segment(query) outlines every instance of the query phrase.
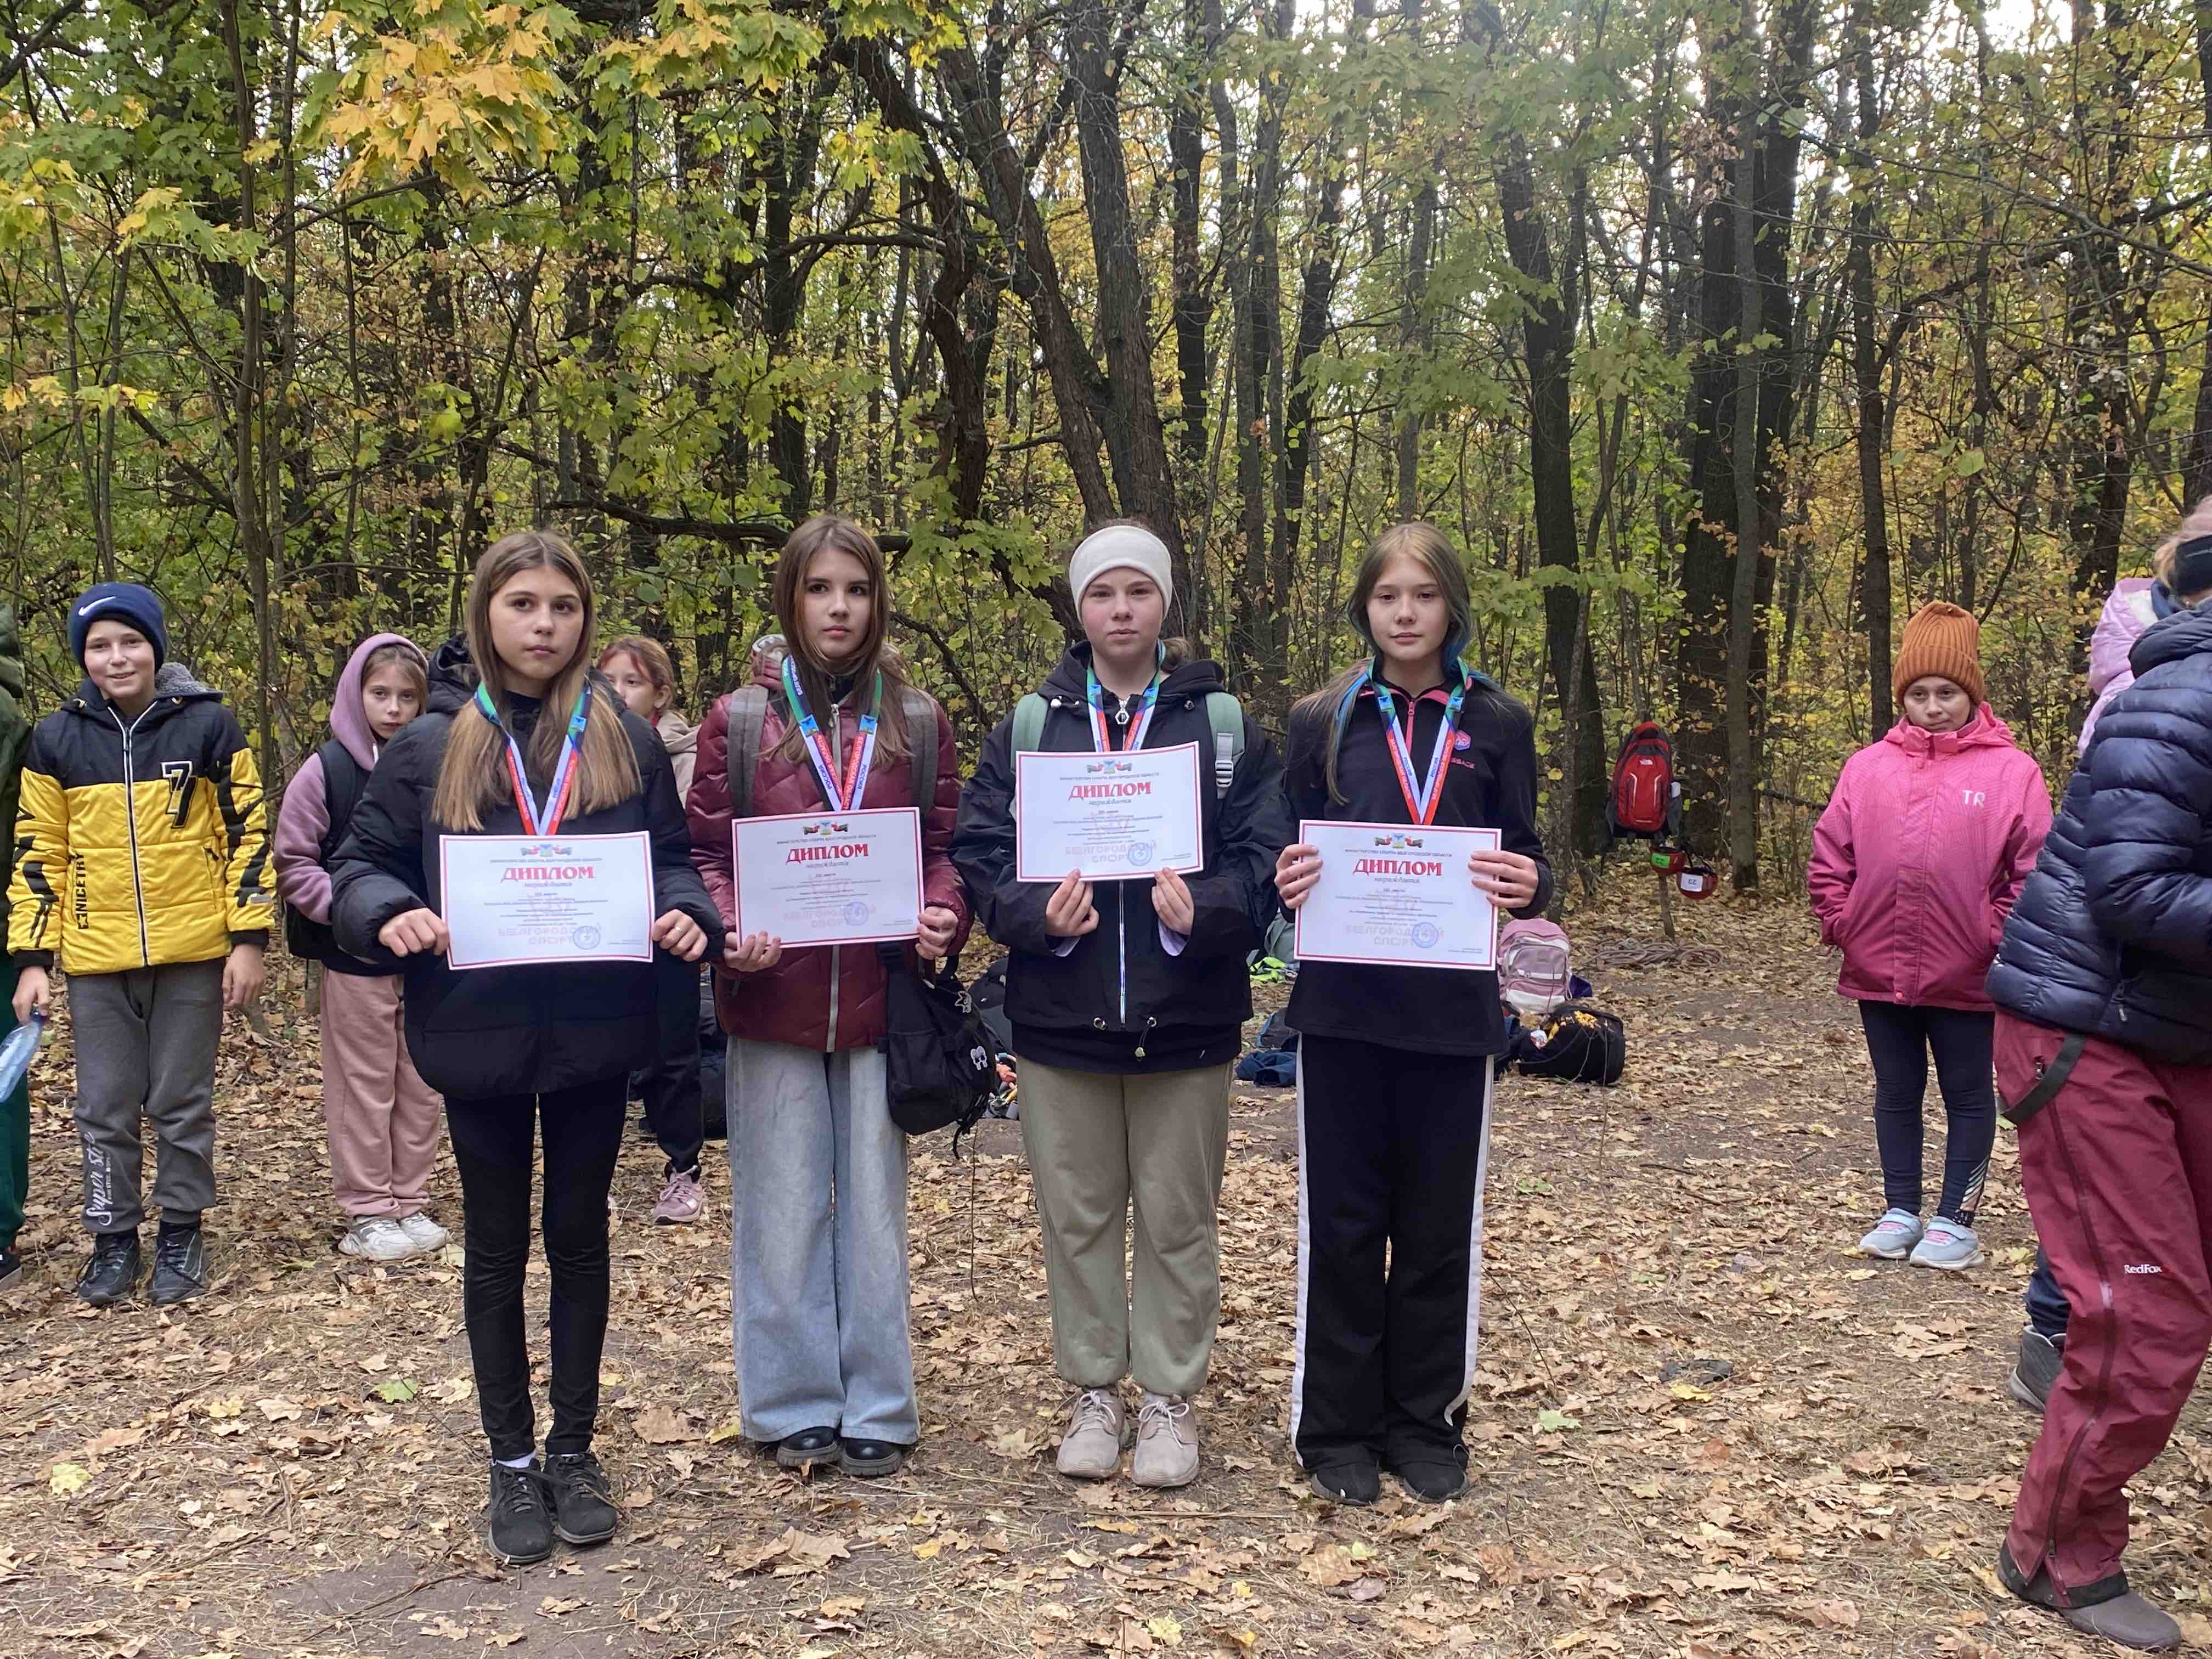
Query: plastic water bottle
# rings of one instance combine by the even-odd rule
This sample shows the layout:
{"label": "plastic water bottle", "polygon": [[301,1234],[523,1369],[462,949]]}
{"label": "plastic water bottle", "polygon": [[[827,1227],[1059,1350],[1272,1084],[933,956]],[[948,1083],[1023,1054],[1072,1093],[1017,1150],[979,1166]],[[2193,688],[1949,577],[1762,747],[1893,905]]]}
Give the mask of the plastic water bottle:
{"label": "plastic water bottle", "polygon": [[30,1021],[17,1027],[0,1046],[0,1097],[12,1092],[27,1073],[44,1036],[47,1017],[44,1010],[33,1010]]}

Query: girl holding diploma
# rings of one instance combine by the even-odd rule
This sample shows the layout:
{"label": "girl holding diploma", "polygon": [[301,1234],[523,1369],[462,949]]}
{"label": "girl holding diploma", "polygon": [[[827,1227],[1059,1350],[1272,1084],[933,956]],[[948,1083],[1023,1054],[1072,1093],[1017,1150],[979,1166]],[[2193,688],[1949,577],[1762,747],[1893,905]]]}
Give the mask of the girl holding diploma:
{"label": "girl holding diploma", "polygon": [[[1507,1046],[1495,975],[1488,971],[1316,962],[1303,964],[1286,1016],[1301,1035],[1297,1076],[1301,1142],[1299,1296],[1291,1431],[1296,1454],[1321,1497],[1341,1503],[1373,1503],[1386,1468],[1419,1500],[1443,1503],[1466,1487],[1463,1423],[1476,1356],[1483,1182],[1493,1057]],[[1496,828],[1502,850],[1470,854],[1468,878],[1500,908],[1524,917],[1541,911],[1553,885],[1534,823],[1535,761],[1529,712],[1459,659],[1469,635],[1468,582],[1457,553],[1435,527],[1414,522],[1385,531],[1363,562],[1346,610],[1369,659],[1293,707],[1288,726],[1285,785],[1291,819]],[[1318,850],[1297,843],[1283,849],[1274,877],[1285,908],[1305,903],[1322,872]]]}
{"label": "girl holding diploma", "polygon": [[[592,1450],[610,1286],[606,1200],[623,1131],[627,1075],[655,1058],[659,1037],[653,964],[593,961],[453,970],[442,958],[449,943],[439,844],[445,837],[648,835],[658,949],[690,962],[720,943],[721,923],[690,861],[688,835],[668,760],[657,737],[590,672],[593,592],[575,550],[557,534],[522,531],[494,543],[477,564],[465,614],[469,649],[483,676],[473,699],[452,712],[423,714],[392,737],[370,780],[334,869],[333,921],[341,947],[363,958],[404,961],[406,1041],[423,1080],[442,1093],[463,1190],[464,1304],[482,1423],[490,1444],[489,1544],[510,1562],[543,1559],[556,1537],[575,1545],[605,1540],[618,1521],[607,1477]],[[531,1231],[533,1139],[544,1141],[544,1244],[551,1279],[551,1427],[542,1466],[536,1455],[522,1291]]]}
{"label": "girl holding diploma", "polygon": [[[1036,750],[1104,753],[1200,744],[1204,869],[1105,883],[1018,881],[1014,749],[1020,708],[997,726],[963,796],[952,855],[992,936],[1010,948],[1006,1008],[1021,1067],[1022,1127],[1044,1240],[1058,1372],[1078,1392],[1058,1454],[1060,1472],[1081,1479],[1109,1479],[1121,1468],[1125,1407],[1120,1385],[1133,1372],[1142,1395],[1132,1474],[1138,1485],[1174,1488],[1196,1478],[1200,1449],[1192,1400],[1205,1381],[1220,1304],[1216,1211],[1226,1153],[1229,1073],[1251,1005],[1246,962],[1276,910],[1267,878],[1286,836],[1277,758],[1264,733],[1226,698],[1215,663],[1180,661],[1159,638],[1173,590],[1170,551],[1148,529],[1125,522],[1100,528],[1074,550],[1068,574],[1086,637],[1067,653],[1031,703]],[[1125,1231],[1134,1205],[1134,1285],[1125,1279]]]}
{"label": "girl holding diploma", "polygon": [[[716,999],[729,1042],[726,1080],[732,1208],[733,1346],[745,1434],[790,1467],[832,1466],[866,1478],[896,1474],[921,1433],[910,1347],[905,1137],[890,1117],[884,1056],[886,967],[875,944],[784,950],[778,938],[729,933]],[[906,684],[885,640],[890,603],[881,553],[872,536],[849,519],[820,514],[793,532],[777,564],[774,597],[787,652],[756,656],[756,690],[720,698],[703,723],[690,810],[696,861],[726,922],[734,918],[732,751],[757,757],[739,791],[745,817],[920,807],[924,894],[919,954],[937,959],[957,954],[968,928],[968,908],[948,854],[960,792],[951,721],[932,697]],[[915,799],[917,769],[932,774],[927,799]]]}

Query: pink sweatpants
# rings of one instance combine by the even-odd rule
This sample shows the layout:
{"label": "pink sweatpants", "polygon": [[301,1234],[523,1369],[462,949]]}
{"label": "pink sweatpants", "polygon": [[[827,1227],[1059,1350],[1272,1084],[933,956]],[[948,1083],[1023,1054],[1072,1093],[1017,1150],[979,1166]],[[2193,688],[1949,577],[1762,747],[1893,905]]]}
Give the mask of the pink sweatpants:
{"label": "pink sweatpants", "polygon": [[443,1102],[420,1077],[407,1050],[402,1024],[401,978],[324,973],[320,1044],[329,1148],[336,1199],[349,1218],[404,1217],[422,1210],[440,1133]]}

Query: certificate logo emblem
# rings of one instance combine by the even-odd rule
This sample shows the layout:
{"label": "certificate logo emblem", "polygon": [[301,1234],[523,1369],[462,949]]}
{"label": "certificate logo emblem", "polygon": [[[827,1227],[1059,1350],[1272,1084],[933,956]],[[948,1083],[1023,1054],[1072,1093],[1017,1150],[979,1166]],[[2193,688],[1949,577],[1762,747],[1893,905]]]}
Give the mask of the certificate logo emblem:
{"label": "certificate logo emblem", "polygon": [[601,929],[595,925],[585,924],[575,928],[572,933],[572,942],[578,950],[588,951],[595,948],[599,945],[602,936]]}
{"label": "certificate logo emblem", "polygon": [[1440,939],[1440,929],[1433,922],[1423,921],[1415,925],[1411,931],[1412,944],[1418,949],[1425,950],[1433,949]]}
{"label": "certificate logo emblem", "polygon": [[1143,868],[1149,866],[1154,855],[1154,845],[1148,841],[1138,841],[1130,844],[1126,855],[1131,868]]}
{"label": "certificate logo emblem", "polygon": [[1400,851],[1421,849],[1425,844],[1424,837],[1395,831],[1390,833],[1376,835],[1373,838],[1373,844],[1376,848]]}
{"label": "certificate logo emblem", "polygon": [[866,901],[855,899],[846,905],[843,911],[844,920],[849,924],[857,925],[866,922],[872,914],[872,906]]}

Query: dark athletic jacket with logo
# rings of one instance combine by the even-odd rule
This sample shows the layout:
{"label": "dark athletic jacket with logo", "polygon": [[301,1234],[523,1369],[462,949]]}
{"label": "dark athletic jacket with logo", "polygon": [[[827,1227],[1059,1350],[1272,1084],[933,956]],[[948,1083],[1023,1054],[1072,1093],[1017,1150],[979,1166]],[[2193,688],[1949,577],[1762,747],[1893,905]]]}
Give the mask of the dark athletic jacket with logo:
{"label": "dark athletic jacket with logo", "polygon": [[[1504,1052],[1506,1037],[1496,975],[1484,971],[1316,962],[1302,963],[1285,1018],[1303,1036],[1343,1038],[1435,1054],[1485,1055]],[[1535,823],[1536,768],[1531,715],[1519,702],[1486,682],[1476,683],[1463,702],[1435,823],[1443,826],[1496,828],[1503,850],[1527,854],[1540,866],[1539,891],[1518,916],[1539,915],[1549,902],[1553,881]],[[1408,824],[1413,822],[1390,756],[1376,692],[1371,685],[1358,695],[1340,742],[1337,780],[1340,800],[1330,799],[1323,767],[1333,713],[1303,702],[1294,710],[1286,738],[1285,789],[1293,840],[1303,819]],[[1414,701],[1408,743],[1416,766],[1427,765],[1444,710],[1444,694],[1430,694]],[[1408,694],[1392,689],[1403,722]]]}
{"label": "dark athletic jacket with logo", "polygon": [[[1224,799],[1213,785],[1213,738],[1205,699],[1223,688],[1218,665],[1204,660],[1184,663],[1166,676],[1142,747],[1150,750],[1193,743],[1200,746],[1206,868],[1186,879],[1194,901],[1194,927],[1180,954],[1163,943],[1148,879],[1096,884],[1097,928],[1061,953],[1044,930],[1045,907],[1054,884],[1016,881],[1012,714],[990,733],[962,799],[951,854],[987,932],[1010,950],[1006,1005],[1018,1056],[1074,1070],[1125,1073],[1188,1069],[1233,1060],[1251,1004],[1246,962],[1276,911],[1272,872],[1285,838],[1278,757],[1265,733],[1247,717],[1243,750]],[[1049,705],[1039,746],[1044,750],[1088,752],[1094,743],[1085,696],[1090,646],[1072,648],[1039,690]]]}
{"label": "dark athletic jacket with logo", "polygon": [[85,680],[73,698],[37,724],[22,771],[9,915],[9,949],[21,965],[54,966],[73,975],[106,973],[223,957],[234,942],[265,943],[275,903],[261,780],[252,751],[222,696],[173,661],[157,672],[155,700],[134,720],[125,720]]}

